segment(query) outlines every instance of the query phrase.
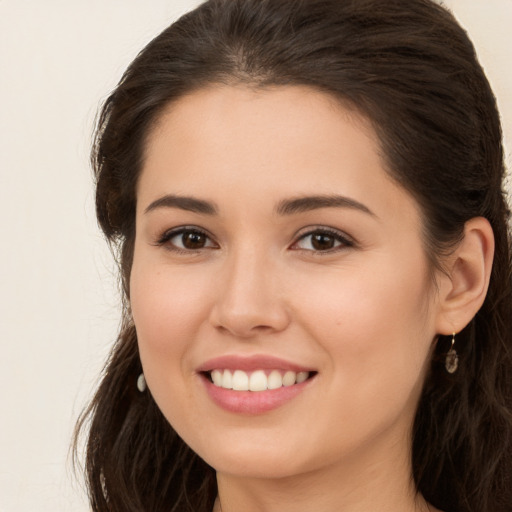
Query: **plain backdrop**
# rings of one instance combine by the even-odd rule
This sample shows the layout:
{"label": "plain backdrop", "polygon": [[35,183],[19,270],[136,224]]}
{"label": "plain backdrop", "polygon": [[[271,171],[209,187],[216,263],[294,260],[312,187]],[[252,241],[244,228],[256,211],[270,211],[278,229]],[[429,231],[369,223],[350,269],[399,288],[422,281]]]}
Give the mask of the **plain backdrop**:
{"label": "plain backdrop", "polygon": [[[93,191],[88,156],[95,111],[139,50],[174,19],[199,3],[191,0],[0,0],[0,342],[0,512],[84,512],[88,510],[82,483],[74,478],[67,454],[75,420],[95,386],[100,369],[118,329],[119,307],[115,269],[109,252],[97,228],[93,208]],[[510,169],[512,141],[512,0],[446,0],[471,35],[500,103],[508,149],[507,160]]]}

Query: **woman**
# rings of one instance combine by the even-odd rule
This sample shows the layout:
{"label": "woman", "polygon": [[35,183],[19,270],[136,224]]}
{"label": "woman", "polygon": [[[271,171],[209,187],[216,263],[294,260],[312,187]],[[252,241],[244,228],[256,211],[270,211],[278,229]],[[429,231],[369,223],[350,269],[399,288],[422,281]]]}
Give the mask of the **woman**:
{"label": "woman", "polygon": [[125,303],[122,327],[98,391],[79,428],[90,424],[86,462],[92,508],[96,511],[392,511],[496,512],[512,510],[511,295],[510,239],[507,230],[508,211],[502,188],[504,172],[500,124],[493,95],[466,35],[448,12],[429,0],[209,0],[168,28],[140,53],[105,104],[100,117],[93,161],[97,178],[97,214],[106,238],[118,249]]}

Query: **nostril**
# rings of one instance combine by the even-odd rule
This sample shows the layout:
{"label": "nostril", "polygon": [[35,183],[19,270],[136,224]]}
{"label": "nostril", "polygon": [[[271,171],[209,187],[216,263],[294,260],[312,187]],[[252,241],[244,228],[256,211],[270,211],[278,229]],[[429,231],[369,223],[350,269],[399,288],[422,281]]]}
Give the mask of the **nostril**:
{"label": "nostril", "polygon": [[241,338],[249,338],[259,335],[267,334],[284,330],[290,324],[290,317],[283,303],[276,298],[276,294],[263,292],[259,293],[255,290],[245,293],[233,289],[230,293],[221,293],[213,304],[209,317],[210,324],[223,334],[229,334]]}
{"label": "nostril", "polygon": [[243,321],[235,321],[231,320],[215,326],[217,330],[224,334],[230,334],[237,337],[237,338],[246,339],[252,338],[260,334],[266,334],[278,330],[270,325],[252,325]]}

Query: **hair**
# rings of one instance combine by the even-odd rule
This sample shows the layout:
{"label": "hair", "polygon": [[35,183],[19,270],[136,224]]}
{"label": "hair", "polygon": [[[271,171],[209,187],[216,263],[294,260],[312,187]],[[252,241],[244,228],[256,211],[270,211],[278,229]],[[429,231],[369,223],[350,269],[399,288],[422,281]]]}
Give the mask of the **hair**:
{"label": "hair", "polygon": [[334,96],[369,119],[378,135],[385,170],[416,199],[422,213],[425,249],[433,268],[441,268],[442,257],[460,242],[466,221],[483,215],[493,227],[496,249],[490,284],[484,304],[468,326],[456,337],[460,371],[450,376],[442,366],[451,338],[440,336],[423,389],[412,431],[412,468],[416,487],[431,504],[448,512],[511,512],[512,496],[512,302],[511,253],[507,203],[503,187],[505,172],[501,129],[495,99],[468,36],[446,9],[428,0],[209,0],[179,19],[149,43],[132,62],[99,114],[92,160],[96,178],[96,203],[98,222],[118,258],[124,297],[122,325],[96,394],[77,424],[75,448],[79,434],[88,431],[85,468],[93,512],[128,512],[211,511],[217,490],[214,471],[179,438],[157,407],[149,392],[138,393],[135,383],[142,370],[129,303],[129,281],[135,237],[136,186],[143,164],[146,139],[166,107],[183,96],[211,84],[242,85],[258,88],[303,84]]}

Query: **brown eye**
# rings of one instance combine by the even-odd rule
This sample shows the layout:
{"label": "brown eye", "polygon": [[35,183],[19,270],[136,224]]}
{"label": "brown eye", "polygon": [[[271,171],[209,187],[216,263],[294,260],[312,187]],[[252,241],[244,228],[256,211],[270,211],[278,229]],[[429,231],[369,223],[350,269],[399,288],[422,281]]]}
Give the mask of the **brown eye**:
{"label": "brown eye", "polygon": [[180,251],[199,251],[203,249],[214,249],[218,247],[206,233],[196,228],[180,228],[166,232],[158,241],[157,244],[165,247],[171,250]]}
{"label": "brown eye", "polygon": [[186,232],[181,235],[181,242],[184,248],[194,250],[200,249],[205,247],[208,239],[203,233],[195,232]]}
{"label": "brown eye", "polygon": [[325,228],[326,229],[317,229],[301,236],[297,242],[292,247],[292,249],[296,249],[305,250],[313,252],[328,252],[351,247],[355,244],[342,233]]}
{"label": "brown eye", "polygon": [[331,235],[325,234],[315,234],[311,236],[311,245],[314,249],[319,251],[323,251],[331,249],[335,247],[336,242],[335,238]]}

